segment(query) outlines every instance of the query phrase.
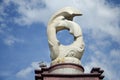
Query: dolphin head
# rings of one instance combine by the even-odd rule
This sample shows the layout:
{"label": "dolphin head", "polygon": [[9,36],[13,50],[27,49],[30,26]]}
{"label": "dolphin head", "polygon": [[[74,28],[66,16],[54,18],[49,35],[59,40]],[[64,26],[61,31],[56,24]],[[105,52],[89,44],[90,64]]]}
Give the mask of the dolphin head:
{"label": "dolphin head", "polygon": [[61,9],[57,12],[51,17],[50,21],[52,21],[58,17],[61,16],[63,16],[65,19],[70,20],[72,21],[74,16],[81,16],[82,15],[80,11],[79,10],[72,7],[65,7]]}

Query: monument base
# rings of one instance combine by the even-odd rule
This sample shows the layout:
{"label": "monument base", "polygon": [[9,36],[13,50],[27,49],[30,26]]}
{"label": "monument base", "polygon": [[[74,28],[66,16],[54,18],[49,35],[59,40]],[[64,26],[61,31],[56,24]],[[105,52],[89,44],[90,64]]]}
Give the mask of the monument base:
{"label": "monument base", "polygon": [[41,70],[35,70],[35,80],[101,80],[105,77],[101,74],[105,71],[101,70],[99,69],[101,68],[93,68],[90,73],[84,73],[84,68],[82,66],[74,64],[69,63],[65,63],[63,64],[59,64],[52,66],[48,68],[49,67],[42,67]]}
{"label": "monument base", "polygon": [[82,74],[84,72],[84,68],[80,65],[71,63],[59,63],[61,64],[57,64],[55,65],[50,67],[49,69],[49,73],[54,74]]}

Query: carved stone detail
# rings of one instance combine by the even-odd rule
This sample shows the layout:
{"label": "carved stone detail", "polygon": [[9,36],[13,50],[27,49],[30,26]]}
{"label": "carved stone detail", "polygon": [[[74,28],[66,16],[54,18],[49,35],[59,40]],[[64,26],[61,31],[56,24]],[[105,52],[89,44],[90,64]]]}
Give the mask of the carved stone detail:
{"label": "carved stone detail", "polygon": [[[55,13],[51,18],[48,24],[47,31],[48,37],[48,41],[51,53],[50,57],[51,56],[52,61],[51,65],[53,65],[61,63],[73,63],[80,64],[80,60],[78,59],[81,59],[82,56],[84,51],[84,43],[82,33],[80,26],[76,23],[72,21],[74,16],[76,16],[83,15],[79,12],[80,11],[71,7],[66,7],[62,9]],[[70,30],[69,31],[74,37],[74,42],[71,44],[66,46],[61,44],[56,37],[56,33],[61,30],[65,30],[64,29]]]}

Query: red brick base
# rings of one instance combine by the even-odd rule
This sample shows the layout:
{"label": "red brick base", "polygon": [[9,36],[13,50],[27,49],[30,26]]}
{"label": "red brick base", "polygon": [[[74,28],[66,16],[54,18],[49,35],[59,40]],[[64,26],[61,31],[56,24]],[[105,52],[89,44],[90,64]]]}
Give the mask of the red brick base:
{"label": "red brick base", "polygon": [[35,70],[35,80],[101,80],[105,77],[101,74],[105,71],[101,70],[99,69],[101,68],[93,68],[90,73],[86,73],[76,74],[58,74],[54,73],[56,74],[51,73],[51,71],[61,68],[70,67],[80,70],[84,72],[84,68],[82,66],[74,64],[68,63],[63,63],[65,64],[60,64],[52,66],[48,68],[49,67],[42,67],[41,70]]}

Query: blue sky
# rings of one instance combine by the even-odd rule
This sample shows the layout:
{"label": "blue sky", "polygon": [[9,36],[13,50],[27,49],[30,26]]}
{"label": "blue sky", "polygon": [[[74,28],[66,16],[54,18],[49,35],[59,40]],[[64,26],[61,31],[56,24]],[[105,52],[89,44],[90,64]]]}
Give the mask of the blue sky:
{"label": "blue sky", "polygon": [[[90,71],[92,67],[100,67],[104,70],[105,80],[120,80],[119,75],[120,77],[120,22],[120,1],[118,0],[91,0],[93,1],[87,0],[50,0],[52,1],[46,0],[0,0],[0,80],[34,80],[34,69],[39,68],[38,65],[39,62],[44,61],[48,66],[50,62],[51,61],[49,56],[50,54],[49,48],[48,46],[46,30],[47,28],[47,23],[52,14],[57,11],[57,10],[66,6],[69,6],[74,7],[80,10],[83,15],[84,16],[76,17],[74,19],[74,21],[80,25],[82,29],[85,43],[85,51],[81,61],[84,68],[86,73]],[[73,39],[73,38],[68,32],[64,30],[65,31],[60,31],[57,36],[61,43],[65,45],[72,43]]]}

